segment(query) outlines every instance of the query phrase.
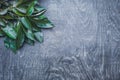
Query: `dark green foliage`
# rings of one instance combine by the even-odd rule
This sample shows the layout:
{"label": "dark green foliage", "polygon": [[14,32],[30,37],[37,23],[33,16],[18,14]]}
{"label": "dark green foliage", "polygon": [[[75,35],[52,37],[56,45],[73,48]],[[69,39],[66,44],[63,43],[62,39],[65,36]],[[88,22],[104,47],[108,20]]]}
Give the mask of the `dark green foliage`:
{"label": "dark green foliage", "polygon": [[44,38],[43,40],[43,35],[41,31],[41,29],[45,29],[52,28],[54,27],[52,23],[48,20],[48,18],[44,16],[44,14],[46,11],[45,9],[41,7],[38,3],[40,3],[36,0],[0,0],[0,37],[6,37],[5,41],[4,42],[6,47],[11,49],[11,50],[15,52],[22,47],[25,42],[29,44],[33,45],[36,40],[40,42],[40,43],[43,42]]}

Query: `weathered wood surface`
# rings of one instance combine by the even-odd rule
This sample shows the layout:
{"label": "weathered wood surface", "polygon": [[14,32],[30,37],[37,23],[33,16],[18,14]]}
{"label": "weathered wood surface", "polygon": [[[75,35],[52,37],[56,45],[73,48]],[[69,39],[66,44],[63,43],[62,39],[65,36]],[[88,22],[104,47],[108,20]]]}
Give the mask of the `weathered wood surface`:
{"label": "weathered wood surface", "polygon": [[0,80],[120,80],[120,0],[41,0],[41,4],[48,9],[47,15],[52,21],[55,25],[56,27],[53,29],[47,30],[43,30],[45,36],[45,40],[43,44],[36,43],[35,46],[30,46],[26,45],[15,55],[9,50],[6,49],[3,44],[2,40],[0,40]]}

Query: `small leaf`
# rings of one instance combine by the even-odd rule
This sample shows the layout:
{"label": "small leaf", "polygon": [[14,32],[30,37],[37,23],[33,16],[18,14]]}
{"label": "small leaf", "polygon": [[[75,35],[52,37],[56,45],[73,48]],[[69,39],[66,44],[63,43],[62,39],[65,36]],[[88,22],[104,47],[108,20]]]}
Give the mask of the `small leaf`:
{"label": "small leaf", "polygon": [[31,15],[34,11],[34,7],[37,2],[38,1],[33,1],[29,6],[27,10],[27,15]]}
{"label": "small leaf", "polygon": [[3,31],[9,38],[16,39],[17,34],[16,33],[14,29],[12,27],[8,26],[4,28],[2,28]]}
{"label": "small leaf", "polygon": [[31,15],[34,11],[34,7],[31,7],[27,13],[27,15]]}
{"label": "small leaf", "polygon": [[5,26],[5,22],[4,21],[0,19],[0,26]]}
{"label": "small leaf", "polygon": [[35,9],[34,13],[32,14],[34,15],[39,13],[40,15],[44,13],[45,11],[46,13],[46,9],[40,6],[36,6]]}
{"label": "small leaf", "polygon": [[31,3],[33,0],[28,0],[30,1],[26,0],[18,0],[16,7],[22,6],[27,4],[27,5]]}
{"label": "small leaf", "polygon": [[8,10],[9,9],[5,9],[1,11],[0,10],[0,15],[4,15],[7,14]]}
{"label": "small leaf", "polygon": [[0,37],[4,36],[4,34],[2,30],[1,29],[0,27]]}
{"label": "small leaf", "polygon": [[31,30],[32,26],[28,18],[27,17],[23,17],[20,19],[22,23],[26,28]]}
{"label": "small leaf", "polygon": [[8,48],[9,48],[14,52],[16,52],[17,51],[16,44],[15,40],[11,39],[7,37],[4,41],[5,46]]}
{"label": "small leaf", "polygon": [[35,32],[41,31],[41,28],[37,27],[37,25],[31,20],[34,18],[29,18],[30,22],[32,25],[32,31]]}
{"label": "small leaf", "polygon": [[26,37],[34,41],[35,39],[34,40],[34,35],[32,31],[28,30],[26,33]]}
{"label": "small leaf", "polygon": [[43,15],[42,15],[38,17],[41,21],[42,20],[47,19],[47,17]]}
{"label": "small leaf", "polygon": [[[13,19],[13,17],[10,15],[7,14],[3,16],[5,19]],[[15,19],[16,18],[14,18],[14,19]]]}
{"label": "small leaf", "polygon": [[36,39],[40,42],[43,42],[43,33],[39,32],[35,32],[34,34]]}
{"label": "small leaf", "polygon": [[35,10],[40,12],[41,11],[46,10],[46,9],[40,6],[37,6],[36,5]]}
{"label": "small leaf", "polygon": [[17,29],[17,33],[16,44],[18,50],[23,44],[25,39],[25,36],[22,28],[22,24],[19,22],[18,22],[16,27],[17,27],[16,31]]}
{"label": "small leaf", "polygon": [[18,11],[25,14],[27,11],[25,7],[20,7],[16,8]]}
{"label": "small leaf", "polygon": [[41,31],[41,28],[37,27],[37,25],[35,24],[33,24],[33,30],[32,28],[33,32],[36,32]]}
{"label": "small leaf", "polygon": [[18,6],[22,4],[25,0],[18,0],[17,4],[16,2],[17,5],[15,6]]}
{"label": "small leaf", "polygon": [[30,45],[34,45],[34,41],[29,39],[26,39],[25,42],[26,42]]}
{"label": "small leaf", "polygon": [[14,8],[13,11],[16,15],[20,16],[24,16],[26,15],[18,10],[20,9]]}
{"label": "small leaf", "polygon": [[32,16],[35,17],[37,17],[44,14],[46,11],[47,10],[42,10],[38,12],[33,14]]}
{"label": "small leaf", "polygon": [[43,15],[42,15],[37,18],[35,18],[31,21],[35,22],[38,27],[43,28],[53,28],[54,26],[48,19],[48,18]]}
{"label": "small leaf", "polygon": [[43,28],[53,28],[54,26],[47,18],[45,19],[40,20],[37,22],[35,22],[38,27]]}

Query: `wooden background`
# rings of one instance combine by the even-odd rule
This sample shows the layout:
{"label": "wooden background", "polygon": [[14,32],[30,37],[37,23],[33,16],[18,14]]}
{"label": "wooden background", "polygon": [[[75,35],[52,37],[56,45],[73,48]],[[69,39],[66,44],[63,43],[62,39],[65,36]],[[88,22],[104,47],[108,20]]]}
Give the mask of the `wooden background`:
{"label": "wooden background", "polygon": [[45,40],[44,43],[40,44],[41,43],[36,42],[35,46],[30,46],[26,44],[16,55],[14,54],[9,50],[4,47],[3,43],[3,39],[0,39],[0,80],[120,80],[120,0],[40,0],[40,4],[46,8],[48,10],[46,14],[50,20],[54,23],[56,27],[54,29],[44,30],[43,31],[45,36]]}

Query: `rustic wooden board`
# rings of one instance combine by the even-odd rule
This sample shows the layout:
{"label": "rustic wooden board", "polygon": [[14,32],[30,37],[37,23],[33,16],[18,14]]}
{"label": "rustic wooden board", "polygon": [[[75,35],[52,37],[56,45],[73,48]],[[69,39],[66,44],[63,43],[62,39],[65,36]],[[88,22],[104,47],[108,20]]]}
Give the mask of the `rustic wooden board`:
{"label": "rustic wooden board", "polygon": [[55,25],[57,27],[53,28],[55,29],[43,30],[45,36],[45,40],[43,44],[37,43],[33,46],[25,45],[16,55],[14,54],[9,50],[4,47],[3,42],[3,38],[0,42],[0,80],[120,80],[120,13],[120,0],[40,0],[41,5],[43,5],[48,10],[46,14],[49,18]]}

